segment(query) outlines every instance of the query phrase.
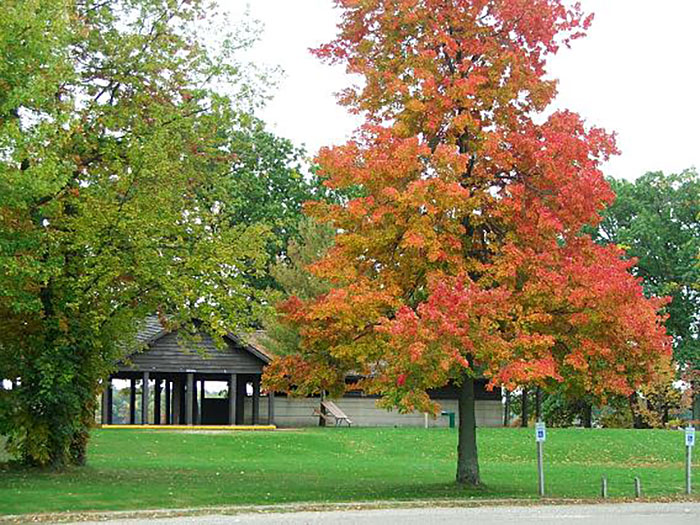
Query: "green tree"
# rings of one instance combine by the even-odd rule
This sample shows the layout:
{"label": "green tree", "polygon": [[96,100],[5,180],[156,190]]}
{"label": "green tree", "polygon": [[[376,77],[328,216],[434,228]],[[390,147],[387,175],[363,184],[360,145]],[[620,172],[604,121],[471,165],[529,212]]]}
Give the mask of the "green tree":
{"label": "green tree", "polygon": [[[288,140],[277,136],[265,129],[264,123],[260,119],[252,118],[237,130],[234,136],[236,143],[233,165],[235,176],[231,180],[227,203],[232,208],[231,219],[234,224],[263,224],[270,228],[273,235],[269,236],[266,248],[271,261],[279,257],[285,260],[290,240],[298,244],[304,237],[300,225],[303,221],[302,205],[308,201],[337,200],[338,196],[323,185],[322,181],[308,165],[304,150],[296,147]],[[267,272],[263,277],[256,279],[255,285],[263,289],[269,287],[282,290],[285,286]]]}
{"label": "green tree", "polygon": [[669,334],[673,336],[674,358],[684,376],[692,377],[700,372],[700,267],[698,259],[700,255],[700,178],[696,170],[688,170],[678,174],[666,175],[660,172],[647,173],[633,182],[613,179],[609,181],[618,198],[603,214],[604,218],[597,232],[597,240],[602,243],[612,243],[623,246],[631,257],[637,258],[633,272],[643,279],[643,286],[647,296],[671,296],[673,301],[667,306],[668,319],[666,323]]}
{"label": "green tree", "polygon": [[248,326],[257,314],[258,292],[250,287],[251,279],[265,272],[268,228],[238,223],[238,207],[228,204],[232,183],[243,168],[236,164],[236,149],[240,147],[240,129],[252,121],[248,113],[258,102],[265,78],[244,74],[248,70],[236,61],[236,51],[252,42],[255,33],[246,25],[236,34],[214,35],[217,12],[200,0],[54,0],[7,0],[0,4],[0,231],[0,377],[17,379],[19,387],[1,398],[0,433],[9,435],[8,448],[27,463],[57,467],[83,463],[99,386],[127,347],[133,346],[139,320],[157,310],[165,323],[179,324],[186,333],[195,317],[212,333]]}
{"label": "green tree", "polygon": [[[321,259],[333,245],[335,234],[333,229],[310,218],[305,217],[298,223],[299,239],[291,239],[286,255],[278,257],[270,267],[270,274],[280,288],[276,296],[278,300],[295,296],[305,300],[316,298],[330,290],[330,283],[316,276],[309,271],[309,266]],[[284,310],[270,312],[264,322],[266,344],[276,355],[289,355],[298,351],[301,339],[298,328],[292,324],[284,321]]]}
{"label": "green tree", "polygon": [[605,243],[612,243],[624,246],[630,256],[637,259],[634,271],[642,280],[647,295],[672,296],[672,302],[667,308],[669,316],[666,325],[674,340],[674,358],[681,365],[700,369],[700,319],[697,314],[700,309],[700,268],[697,263],[700,250],[700,178],[694,169],[678,174],[665,175],[660,172],[648,173],[633,182],[613,179],[609,181],[617,196],[616,200],[604,213],[604,219],[598,231],[598,241]]}

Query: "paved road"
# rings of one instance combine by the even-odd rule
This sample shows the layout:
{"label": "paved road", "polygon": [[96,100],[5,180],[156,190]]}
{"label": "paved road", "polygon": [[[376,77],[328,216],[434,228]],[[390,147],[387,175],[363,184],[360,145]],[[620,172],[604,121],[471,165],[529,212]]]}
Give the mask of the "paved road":
{"label": "paved road", "polygon": [[146,522],[150,525],[182,525],[186,524],[217,525],[239,524],[326,525],[350,524],[355,525],[426,525],[439,524],[452,525],[474,523],[481,525],[551,525],[559,523],[581,525],[678,525],[700,525],[700,503],[671,503],[665,504],[570,505],[564,506],[449,508],[428,508],[369,510],[355,510],[324,512],[275,513],[265,514],[246,514],[226,516],[205,516],[159,519],[109,521],[110,525],[133,525]]}

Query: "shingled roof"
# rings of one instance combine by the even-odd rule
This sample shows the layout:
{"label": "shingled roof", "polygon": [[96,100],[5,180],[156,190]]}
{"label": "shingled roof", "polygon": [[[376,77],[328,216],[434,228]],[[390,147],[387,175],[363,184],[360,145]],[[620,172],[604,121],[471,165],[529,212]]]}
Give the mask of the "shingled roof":
{"label": "shingled roof", "polygon": [[[259,330],[254,332],[238,334],[230,332],[224,337],[241,346],[266,363],[270,362],[274,356],[263,344],[264,336],[264,331]],[[167,328],[163,327],[157,315],[153,315],[148,317],[143,321],[136,338],[138,343],[146,347],[172,331]]]}
{"label": "shingled roof", "polygon": [[146,345],[169,332],[161,324],[158,316],[154,315],[146,318],[142,323],[136,337],[138,343]]}

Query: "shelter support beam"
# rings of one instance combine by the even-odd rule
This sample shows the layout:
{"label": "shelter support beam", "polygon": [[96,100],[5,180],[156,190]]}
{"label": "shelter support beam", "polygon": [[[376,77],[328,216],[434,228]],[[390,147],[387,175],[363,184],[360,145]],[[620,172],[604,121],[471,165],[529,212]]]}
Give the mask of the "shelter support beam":
{"label": "shelter support beam", "polygon": [[195,376],[193,387],[193,420],[194,424],[200,424],[199,413],[199,386],[197,380]]}
{"label": "shelter support beam", "polygon": [[107,379],[105,383],[105,387],[102,394],[101,420],[101,424],[107,424],[109,423],[111,407],[110,401],[111,379]]}
{"label": "shelter support beam", "polygon": [[155,387],[154,394],[154,424],[160,425],[162,421],[161,416],[161,408],[162,400],[161,402],[162,378],[156,378],[154,386]]}
{"label": "shelter support beam", "polygon": [[142,385],[142,391],[141,414],[141,424],[149,424],[149,385],[150,377],[149,372],[143,372]]}
{"label": "shelter support beam", "polygon": [[136,380],[132,378],[130,381],[130,391],[129,414],[129,424],[136,424]]}
{"label": "shelter support beam", "polygon": [[111,381],[110,377],[107,387],[107,392],[106,390],[107,398],[108,408],[106,416],[107,417],[106,422],[108,424],[113,424],[113,390]]}
{"label": "shelter support beam", "polygon": [[228,417],[229,425],[236,425],[236,410],[237,388],[237,374],[230,374],[228,380],[228,388],[229,392],[228,403]]}
{"label": "shelter support beam", "polygon": [[182,424],[182,420],[183,416],[181,407],[182,403],[182,380],[179,374],[173,382],[172,399],[172,420],[173,424]]}
{"label": "shelter support beam", "polygon": [[171,392],[171,380],[166,378],[165,383],[165,424],[168,425],[173,423],[171,416],[172,399]]}
{"label": "shelter support beam", "polygon": [[253,384],[253,388],[252,411],[252,424],[256,426],[259,422],[259,412],[260,390],[260,375],[254,377]]}
{"label": "shelter support beam", "polygon": [[274,391],[268,391],[268,425],[275,425],[275,395]]}
{"label": "shelter support beam", "polygon": [[199,404],[199,407],[197,413],[197,424],[202,424],[204,420],[204,416],[203,411],[204,413],[205,393],[205,380],[202,378],[200,381]]}
{"label": "shelter support beam", "polygon": [[185,400],[185,425],[193,425],[193,418],[194,396],[194,373],[187,373],[186,385]]}

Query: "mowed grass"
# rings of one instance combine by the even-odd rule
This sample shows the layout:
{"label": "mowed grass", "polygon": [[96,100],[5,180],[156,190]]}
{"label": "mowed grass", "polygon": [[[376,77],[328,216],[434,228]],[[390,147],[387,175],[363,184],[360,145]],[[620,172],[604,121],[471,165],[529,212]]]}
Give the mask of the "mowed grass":
{"label": "mowed grass", "polygon": [[[0,466],[0,514],[94,510],[177,508],[221,505],[449,498],[537,498],[536,451],[532,429],[480,429],[477,437],[484,488],[477,490],[462,490],[454,484],[457,432],[449,429],[407,429],[330,428],[292,431],[195,433],[137,430],[96,430],[92,436],[88,466],[61,473],[19,469],[7,464]],[[567,498],[595,498],[599,495],[601,475],[608,475],[610,497],[633,496],[633,477],[640,476],[645,497],[681,495],[684,490],[684,444],[682,431],[550,429],[544,448],[547,496]],[[700,489],[700,466],[696,460],[695,484]]]}

